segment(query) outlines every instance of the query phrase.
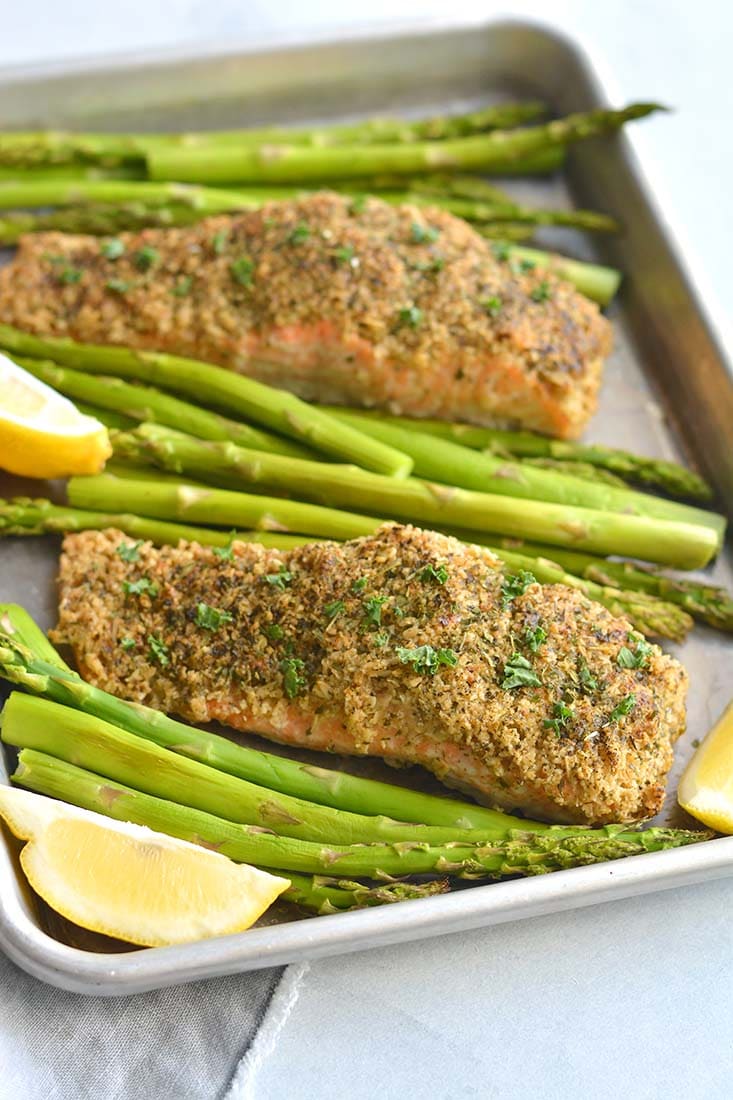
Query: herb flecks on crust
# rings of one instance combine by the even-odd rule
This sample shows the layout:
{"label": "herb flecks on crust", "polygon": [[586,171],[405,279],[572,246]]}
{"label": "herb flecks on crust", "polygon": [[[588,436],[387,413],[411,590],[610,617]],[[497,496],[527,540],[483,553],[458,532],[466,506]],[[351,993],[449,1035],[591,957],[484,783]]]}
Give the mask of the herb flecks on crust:
{"label": "herb flecks on crust", "polygon": [[[127,563],[116,550],[123,538],[115,531],[67,536],[62,562],[59,640],[71,642],[82,671],[105,689],[197,721],[215,720],[311,748],[380,755],[396,761],[422,763],[448,782],[477,791],[485,801],[555,820],[603,822],[644,818],[658,810],[672,756],[672,741],[683,729],[686,676],[680,665],[653,645],[638,667],[626,668],[617,659],[624,646],[639,660],[639,644],[628,623],[565,586],[520,585],[504,607],[508,579],[490,552],[442,535],[390,524],[369,537],[342,544],[318,543],[284,552],[235,541],[229,560],[193,543],[158,549],[144,542],[137,561]],[[124,593],[144,577],[158,593]],[[421,576],[429,565],[446,578],[442,583]]]}

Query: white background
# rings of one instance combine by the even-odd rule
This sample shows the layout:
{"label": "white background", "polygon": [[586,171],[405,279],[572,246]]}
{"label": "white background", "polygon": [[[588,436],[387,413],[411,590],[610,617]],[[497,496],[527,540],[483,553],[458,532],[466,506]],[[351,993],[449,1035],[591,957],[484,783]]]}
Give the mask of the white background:
{"label": "white background", "polygon": [[[352,1100],[484,1097],[560,1100],[581,1096],[597,1100],[654,1100],[662,1096],[712,1100],[733,1096],[733,884],[724,882],[316,964],[302,980],[300,997],[255,1084],[257,1098],[339,1096]],[[372,0],[364,6],[300,0],[248,3],[244,0],[22,0],[1,0],[0,65],[187,44],[196,46],[271,36],[294,38],[298,31],[427,18],[473,18],[512,14],[547,20],[581,38],[611,77],[620,99],[654,98],[675,107],[675,114],[634,130],[633,142],[645,162],[721,326],[730,340],[733,293],[729,256],[733,225],[733,81],[733,5],[711,1],[605,0],[464,4],[417,0]]]}

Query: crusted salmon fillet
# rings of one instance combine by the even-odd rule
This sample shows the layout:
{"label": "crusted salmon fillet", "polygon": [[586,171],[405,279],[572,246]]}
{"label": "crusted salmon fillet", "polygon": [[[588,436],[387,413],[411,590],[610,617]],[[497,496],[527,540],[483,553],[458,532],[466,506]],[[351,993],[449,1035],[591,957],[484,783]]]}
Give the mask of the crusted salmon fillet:
{"label": "crusted salmon fillet", "polygon": [[629,623],[564,586],[539,586],[529,575],[506,577],[490,551],[408,526],[386,525],[372,536],[350,542],[311,544],[285,553],[246,543],[234,543],[229,559],[192,542],[157,550],[149,542],[120,553],[131,541],[115,530],[67,535],[61,561],[60,615],[54,640],[72,645],[82,675],[108,692],[201,722],[213,720],[290,745],[341,753],[377,755],[394,764],[421,764],[445,782],[495,806],[562,823],[603,823],[646,819],[660,809],[674,741],[684,727],[686,673],[678,662],[633,634]]}
{"label": "crusted salmon fillet", "polygon": [[188,227],[120,235],[113,249],[95,237],[45,233],[24,237],[12,263],[0,272],[0,320],[34,333],[175,353],[217,363],[315,401],[379,407],[404,415],[523,426],[561,437],[577,437],[595,410],[603,360],[611,348],[611,327],[595,305],[561,279],[500,260],[495,250],[466,223],[442,210],[390,205],[373,198],[358,202],[326,192],[232,216],[216,217]]}

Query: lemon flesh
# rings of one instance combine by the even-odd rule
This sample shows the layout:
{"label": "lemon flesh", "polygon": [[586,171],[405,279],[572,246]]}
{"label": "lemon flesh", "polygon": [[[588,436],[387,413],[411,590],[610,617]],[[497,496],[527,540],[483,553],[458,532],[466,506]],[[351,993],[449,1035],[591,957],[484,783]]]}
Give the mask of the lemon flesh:
{"label": "lemon flesh", "polygon": [[130,823],[119,822],[25,791],[0,786],[0,815],[14,834],[27,842],[20,854],[21,865],[33,889],[56,911],[79,926],[141,946],[166,946],[247,930],[288,886],[290,881],[235,862],[220,854]]}
{"label": "lemon flesh", "polygon": [[733,834],[733,702],[727,709],[700,746],[685,770],[678,787],[678,800],[683,809],[714,830],[727,834]]}
{"label": "lemon flesh", "polygon": [[52,478],[99,472],[112,452],[106,427],[94,418],[81,414],[72,403],[0,353],[0,467],[14,474],[38,478]]}

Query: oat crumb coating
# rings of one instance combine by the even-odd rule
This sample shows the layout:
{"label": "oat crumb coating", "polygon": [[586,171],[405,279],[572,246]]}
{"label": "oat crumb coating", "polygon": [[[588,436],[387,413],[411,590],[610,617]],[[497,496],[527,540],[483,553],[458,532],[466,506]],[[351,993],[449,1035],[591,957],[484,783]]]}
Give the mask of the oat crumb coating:
{"label": "oat crumb coating", "polygon": [[437,208],[393,206],[374,198],[358,202],[327,191],[231,216],[211,218],[191,226],[120,234],[114,250],[95,237],[47,233],[24,236],[13,262],[0,273],[0,320],[35,333],[175,353],[221,364],[314,400],[385,408],[400,414],[522,426],[562,437],[577,437],[595,410],[603,360],[610,352],[611,328],[596,306],[558,277],[506,261],[465,222]]}
{"label": "oat crumb coating", "polygon": [[[160,549],[141,543],[126,562],[118,549],[131,541],[115,530],[67,535],[61,562],[60,621],[54,640],[71,644],[83,675],[105,690],[199,722],[215,720],[302,747],[383,757],[393,763],[420,763],[448,783],[492,805],[560,822],[601,823],[646,819],[660,809],[675,738],[683,731],[686,673],[680,664],[653,645],[646,650],[642,668],[621,668],[618,655],[624,646],[635,653],[638,641],[629,624],[570,588],[532,583],[517,595],[490,551],[408,526],[386,525],[374,535],[342,544],[321,542],[285,552],[236,542],[229,560],[192,542]],[[541,685],[505,686],[519,655]],[[422,646],[431,647],[435,667],[428,671]]]}

